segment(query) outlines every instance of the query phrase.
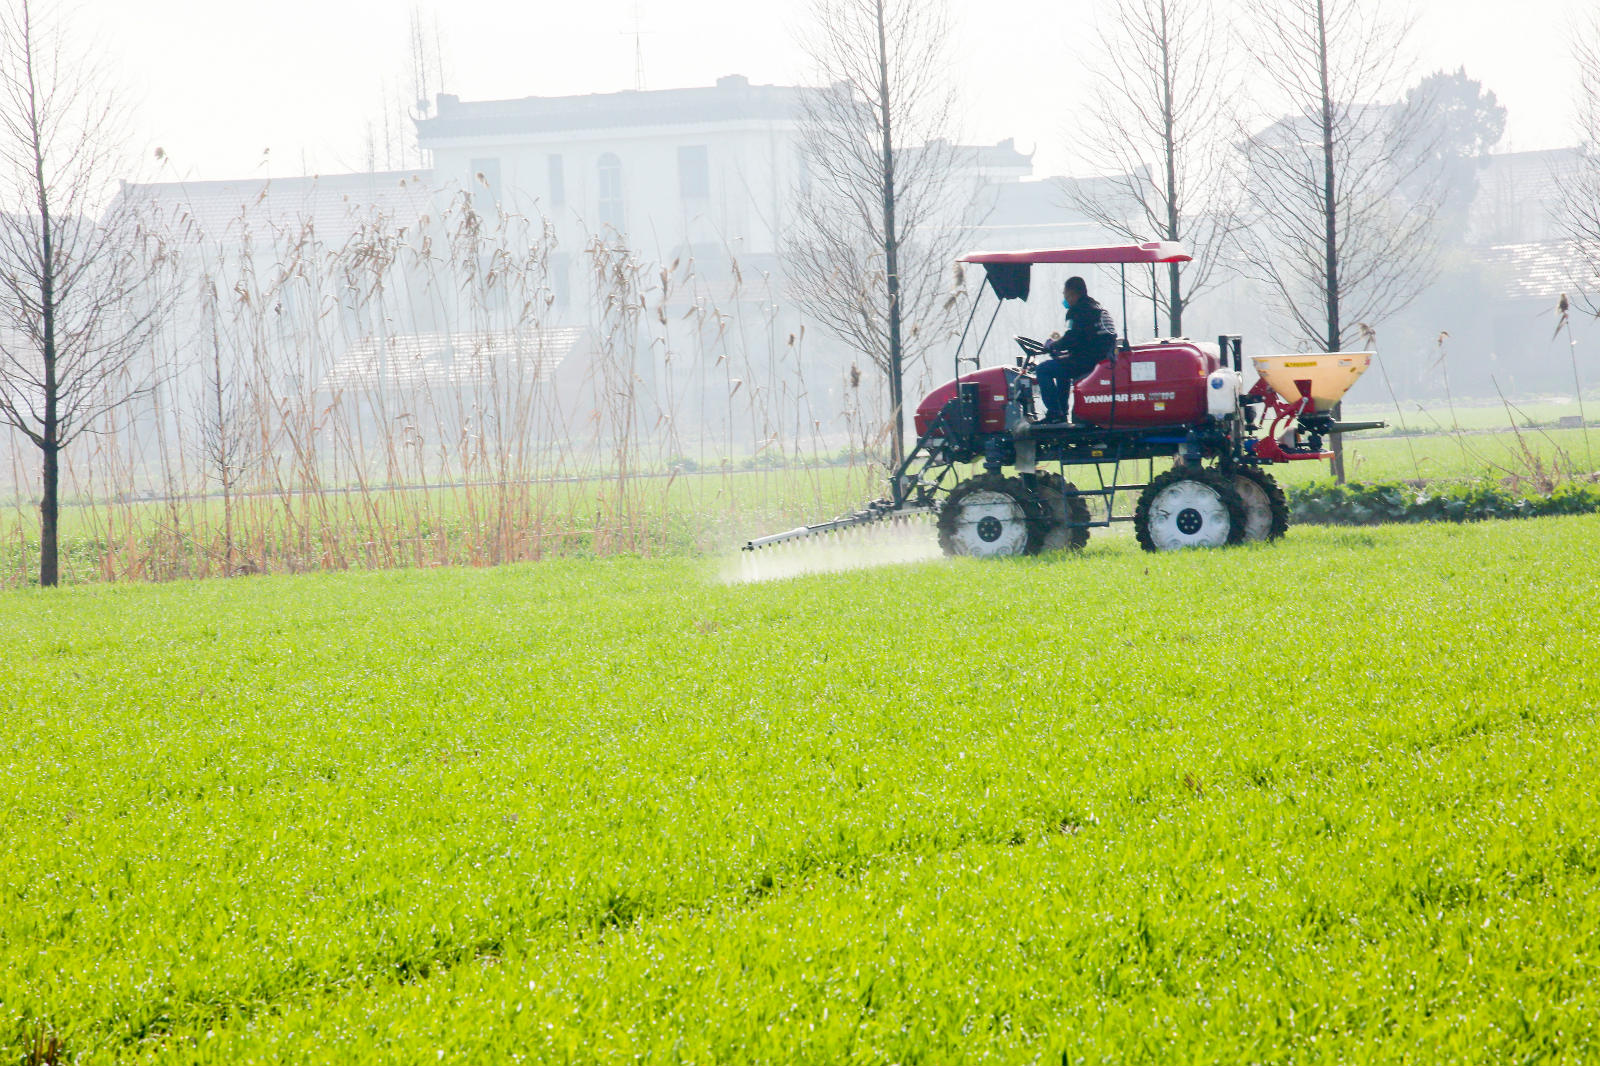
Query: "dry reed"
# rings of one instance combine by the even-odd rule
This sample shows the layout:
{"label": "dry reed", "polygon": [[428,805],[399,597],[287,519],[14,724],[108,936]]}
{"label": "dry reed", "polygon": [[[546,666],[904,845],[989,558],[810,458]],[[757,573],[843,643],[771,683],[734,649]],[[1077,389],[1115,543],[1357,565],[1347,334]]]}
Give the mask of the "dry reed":
{"label": "dry reed", "polygon": [[[871,386],[809,356],[806,334],[767,273],[753,277],[731,252],[706,271],[692,259],[655,264],[612,235],[590,237],[572,271],[548,221],[479,208],[470,193],[435,193],[429,212],[410,220],[351,205],[340,227],[312,217],[265,217],[250,204],[220,223],[183,204],[148,203],[144,222],[181,255],[187,289],[149,351],[161,381],[149,399],[110,418],[68,469],[62,568],[68,580],[152,580],[354,568],[495,564],[573,554],[648,554],[725,544],[776,519],[835,511],[859,499],[879,473],[862,456],[871,446],[886,452]],[[0,523],[0,584],[28,584],[36,546],[36,474],[22,449],[11,450],[11,515]]]}

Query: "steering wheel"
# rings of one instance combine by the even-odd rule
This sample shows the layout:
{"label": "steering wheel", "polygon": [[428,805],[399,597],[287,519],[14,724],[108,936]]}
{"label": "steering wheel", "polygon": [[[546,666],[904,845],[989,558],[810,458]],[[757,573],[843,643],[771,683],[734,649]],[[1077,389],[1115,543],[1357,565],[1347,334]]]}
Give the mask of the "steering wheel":
{"label": "steering wheel", "polygon": [[1026,369],[1031,369],[1048,353],[1044,344],[1031,338],[1018,335],[1012,338],[1025,354],[1021,365]]}

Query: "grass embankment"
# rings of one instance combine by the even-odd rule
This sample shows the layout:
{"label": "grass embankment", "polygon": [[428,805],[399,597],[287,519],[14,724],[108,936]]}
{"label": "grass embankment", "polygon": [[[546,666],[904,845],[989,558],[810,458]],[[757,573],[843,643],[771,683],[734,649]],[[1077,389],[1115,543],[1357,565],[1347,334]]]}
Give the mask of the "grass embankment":
{"label": "grass embankment", "polygon": [[[164,580],[237,574],[487,565],[561,557],[688,555],[731,548],[754,536],[836,516],[886,493],[884,473],[863,463],[852,466],[798,464],[788,468],[518,482],[385,487],[372,482],[248,493],[225,505],[217,495],[152,501],[97,497],[95,487],[71,486],[62,516],[61,550],[66,582]],[[1420,435],[1354,434],[1347,438],[1347,472],[1352,482],[1484,481],[1534,495],[1591,471],[1595,430],[1512,427],[1501,407],[1501,423],[1463,431]],[[16,500],[0,511],[0,587],[29,585],[38,579],[38,516],[31,502]],[[1301,462],[1271,468],[1287,487],[1329,480],[1326,462]],[[1143,462],[1101,468],[1100,477],[1137,485],[1150,470]],[[1066,475],[1083,489],[1101,485],[1092,467],[1071,467]],[[1485,422],[1488,409],[1461,409],[1461,424]],[[1118,513],[1131,514],[1138,494],[1128,491],[1117,500]],[[1365,410],[1351,419],[1390,417],[1382,410]]]}
{"label": "grass embankment", "polygon": [[[66,582],[182,579],[237,574],[487,565],[561,557],[686,555],[737,546],[754,535],[852,510],[885,491],[883,475],[863,464],[852,467],[823,465],[785,469],[493,484],[449,485],[431,488],[349,488],[250,494],[234,500],[227,516],[219,496],[90,503],[77,496],[62,509],[61,565]],[[37,582],[39,518],[32,505],[16,504],[0,513],[0,588]]]}
{"label": "grass embankment", "polygon": [[0,595],[0,837],[0,1062],[43,1048],[66,1061],[642,1061],[895,1062],[1592,1061],[1600,1052],[1600,796],[1592,782],[1600,747],[1600,574],[1588,566],[1600,518],[1475,526],[1295,531],[1279,546],[1150,557],[1113,538],[1076,557],[938,564],[725,587],[692,562],[615,561],[20,592]]}

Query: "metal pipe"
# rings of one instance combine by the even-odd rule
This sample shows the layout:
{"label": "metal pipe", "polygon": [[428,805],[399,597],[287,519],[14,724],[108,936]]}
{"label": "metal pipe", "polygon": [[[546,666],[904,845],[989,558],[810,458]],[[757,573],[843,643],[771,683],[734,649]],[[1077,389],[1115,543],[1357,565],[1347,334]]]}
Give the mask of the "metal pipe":
{"label": "metal pipe", "polygon": [[1159,309],[1159,305],[1157,297],[1157,273],[1156,264],[1152,261],[1151,266],[1152,287],[1151,294],[1153,329],[1152,338],[1155,339],[1161,336]]}
{"label": "metal pipe", "polygon": [[935,513],[934,508],[921,506],[913,506],[878,512],[860,512],[831,521],[797,528],[784,532],[752,539],[743,546],[743,551],[754,551],[771,545],[827,533],[851,527],[875,523],[899,517],[906,517]]}
{"label": "metal pipe", "polygon": [[1126,264],[1119,264],[1121,279],[1121,299],[1123,323],[1122,327],[1123,331],[1122,346],[1126,347],[1128,342],[1128,335],[1129,325],[1127,297]]}
{"label": "metal pipe", "polygon": [[[1003,304],[997,301],[995,311],[986,327],[982,338],[978,344],[976,352],[972,358],[976,369],[981,369],[979,358],[999,312]],[[957,367],[957,377],[959,380],[959,361]]]}
{"label": "metal pipe", "polygon": [[[1107,429],[1115,429],[1116,423],[1117,393],[1117,348],[1114,347],[1111,360],[1111,384],[1112,394]],[[1123,336],[1120,348],[1128,348],[1128,320],[1127,297],[1126,264],[1119,264],[1121,283],[1121,298],[1123,317]]]}
{"label": "metal pipe", "polygon": [[966,339],[980,302],[982,289],[980,289],[979,297],[973,301],[971,310],[955,350],[955,358],[954,377],[959,380],[960,374],[961,351]]}

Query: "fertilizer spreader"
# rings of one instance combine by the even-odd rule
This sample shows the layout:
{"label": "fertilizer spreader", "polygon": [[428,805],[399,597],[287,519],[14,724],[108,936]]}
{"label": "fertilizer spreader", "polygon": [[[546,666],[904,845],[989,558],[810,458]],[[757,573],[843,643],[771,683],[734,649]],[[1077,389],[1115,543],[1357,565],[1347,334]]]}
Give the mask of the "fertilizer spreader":
{"label": "fertilizer spreader", "polygon": [[[1289,521],[1284,494],[1265,467],[1280,463],[1329,459],[1324,443],[1335,434],[1382,427],[1384,422],[1336,422],[1335,405],[1373,360],[1372,351],[1260,356],[1251,359],[1259,378],[1247,391],[1243,386],[1243,347],[1239,335],[1220,335],[1215,345],[1177,337],[1130,345],[1124,333],[1109,356],[1073,386],[1071,419],[1047,423],[1038,416],[1034,368],[1050,355],[1042,343],[1019,335],[1014,365],[981,366],[983,345],[1005,300],[1027,300],[1034,264],[1119,264],[1122,272],[1125,332],[1127,265],[1185,262],[1191,258],[1177,243],[1160,242],[1135,245],[969,254],[960,261],[983,266],[995,311],[971,354],[964,354],[981,299],[975,301],[955,353],[955,378],[926,395],[915,411],[916,444],[889,478],[888,496],[833,520],[751,540],[746,551],[872,523],[921,515],[936,517],[940,545],[947,554],[991,557],[1083,547],[1091,529],[1131,520],[1141,547],[1152,552],[1281,537]],[[1094,484],[1083,488],[1066,477],[1068,467],[1081,467]],[[1119,513],[1118,501],[1139,493],[1132,514]],[[1172,459],[1171,469],[1156,474],[1157,459]],[[982,473],[965,473],[981,462]]]}

